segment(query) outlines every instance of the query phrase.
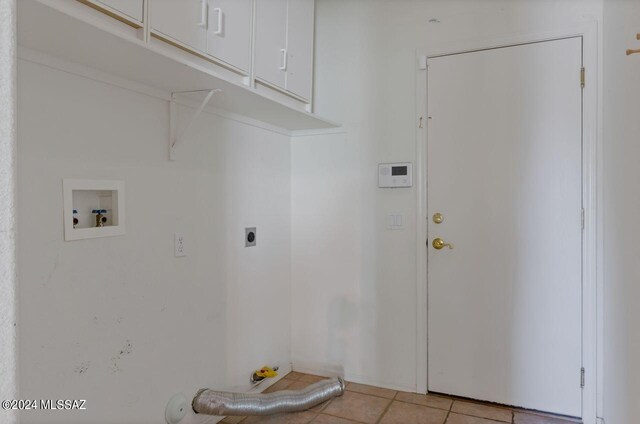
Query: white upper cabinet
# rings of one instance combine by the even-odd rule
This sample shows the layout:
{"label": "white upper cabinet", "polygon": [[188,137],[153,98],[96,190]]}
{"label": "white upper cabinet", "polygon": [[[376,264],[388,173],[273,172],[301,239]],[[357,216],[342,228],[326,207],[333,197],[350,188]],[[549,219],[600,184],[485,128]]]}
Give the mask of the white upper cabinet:
{"label": "white upper cabinet", "polygon": [[251,27],[253,11],[252,0],[209,0],[209,13],[207,37],[207,52],[212,56],[247,73],[250,71],[251,55]]}
{"label": "white upper cabinet", "polygon": [[253,11],[252,0],[151,0],[150,18],[152,30],[166,36],[199,52],[207,54],[222,62],[238,69],[248,75],[250,71],[251,57],[251,28]]}
{"label": "white upper cabinet", "polygon": [[255,76],[261,80],[281,88],[285,88],[287,59],[287,0],[256,0],[255,38],[254,65]]}
{"label": "white upper cabinet", "polygon": [[150,20],[152,30],[201,52],[206,52],[207,48],[207,0],[150,0]]}
{"label": "white upper cabinet", "polygon": [[312,98],[313,76],[314,40],[314,0],[289,0],[288,5],[288,20],[287,65],[286,88],[290,92],[308,100]]}
{"label": "white upper cabinet", "polygon": [[96,4],[102,4],[110,7],[115,10],[136,20],[141,23],[143,19],[143,0],[99,0]]}
{"label": "white upper cabinet", "polygon": [[255,47],[255,76],[260,80],[278,87],[307,100],[311,100],[312,90],[314,31],[314,0],[256,0]]}
{"label": "white upper cabinet", "polygon": [[[279,98],[284,102],[297,102],[296,106],[308,109],[312,99],[313,85],[315,4],[314,0],[78,0],[84,3],[102,4],[110,9],[134,18],[155,37],[199,56],[195,61],[207,60],[232,79],[238,77],[244,85],[255,87],[260,93]],[[149,16],[144,16],[145,1],[148,5]]]}

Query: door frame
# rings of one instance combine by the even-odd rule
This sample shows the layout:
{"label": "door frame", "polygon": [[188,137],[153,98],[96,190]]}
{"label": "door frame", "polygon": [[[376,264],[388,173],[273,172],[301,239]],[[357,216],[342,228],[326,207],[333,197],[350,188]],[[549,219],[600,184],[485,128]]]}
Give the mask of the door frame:
{"label": "door frame", "polygon": [[[596,424],[601,415],[603,403],[602,359],[603,347],[602,339],[603,323],[603,221],[602,217],[603,171],[602,115],[601,104],[602,85],[600,76],[600,61],[598,57],[598,23],[594,21],[572,28],[542,33],[513,35],[508,37],[488,39],[474,39],[460,42],[436,44],[416,49],[416,192],[417,208],[416,221],[417,235],[417,293],[417,369],[416,392],[427,393],[428,371],[428,296],[427,263],[427,174],[426,170],[427,156],[427,101],[428,97],[427,76],[427,65],[429,58],[448,55],[575,37],[582,37],[583,65],[585,69],[586,83],[583,92],[583,119],[582,125],[583,139],[582,176],[583,204],[585,211],[583,236],[582,351],[582,366],[586,369],[582,397],[582,419],[584,424]],[[576,370],[576,384],[580,383],[579,370]],[[579,70],[576,70],[576,83],[579,83]]]}

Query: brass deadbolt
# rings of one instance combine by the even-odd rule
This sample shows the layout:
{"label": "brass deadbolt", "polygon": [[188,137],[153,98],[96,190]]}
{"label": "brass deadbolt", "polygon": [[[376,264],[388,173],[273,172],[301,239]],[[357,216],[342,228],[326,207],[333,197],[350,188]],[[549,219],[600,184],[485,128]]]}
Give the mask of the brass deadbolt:
{"label": "brass deadbolt", "polygon": [[440,213],[438,212],[434,214],[432,219],[434,223],[439,224],[443,222],[444,218],[444,216]]}

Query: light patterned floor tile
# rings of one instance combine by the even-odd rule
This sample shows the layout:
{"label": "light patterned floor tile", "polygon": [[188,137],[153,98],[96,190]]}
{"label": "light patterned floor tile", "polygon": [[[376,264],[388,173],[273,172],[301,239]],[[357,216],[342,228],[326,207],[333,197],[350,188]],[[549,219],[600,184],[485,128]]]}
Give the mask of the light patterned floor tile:
{"label": "light patterned floor tile", "polygon": [[263,392],[266,393],[271,393],[277,391],[288,389],[294,382],[295,381],[284,378],[275,383],[269,387]]}
{"label": "light patterned floor tile", "polygon": [[448,418],[445,424],[501,424],[501,422],[487,419],[483,418],[475,417],[459,414],[454,413],[450,413]]}
{"label": "light patterned floor tile", "polygon": [[427,406],[440,409],[449,410],[454,400],[444,397],[435,395],[426,394],[428,395],[424,395],[413,393],[403,392],[399,392],[396,396],[396,400],[411,403]]}
{"label": "light patterned floor tile", "polygon": [[322,380],[327,379],[326,377],[316,376],[315,375],[303,374],[298,380],[298,381],[310,383],[314,383]]}
{"label": "light patterned floor tile", "polygon": [[[226,417],[221,423],[226,424],[355,424],[363,423],[372,424],[444,424],[446,419],[446,424],[500,424],[511,423],[513,418],[515,424],[576,424],[580,421],[558,418],[549,414],[538,413],[520,409],[511,409],[472,401],[456,400],[440,395],[423,395],[406,392],[397,392],[393,390],[349,382],[344,395],[315,406],[308,411],[260,417],[255,416],[245,417]],[[264,392],[269,393],[282,390],[299,390],[326,378],[318,376],[296,372],[291,372]]]}
{"label": "light patterned floor tile", "polygon": [[297,372],[293,371],[291,372],[284,377],[291,380],[298,380],[301,376],[305,375],[304,374]]}
{"label": "light patterned floor tile", "polygon": [[444,424],[447,415],[447,411],[409,403],[394,401],[384,415],[379,424]]}
{"label": "light patterned floor tile", "polygon": [[323,414],[319,414],[312,422],[312,424],[353,424],[358,422],[354,421],[353,421],[342,418],[332,416]]}
{"label": "light patterned floor tile", "polygon": [[314,383],[299,380],[297,381],[295,381],[286,389],[291,390],[298,390],[306,388],[308,386]]}
{"label": "light patterned floor tile", "polygon": [[312,419],[317,415],[313,412],[306,411],[304,412],[287,413],[265,416],[250,416],[240,424],[305,424],[310,423]]}
{"label": "light patterned floor tile", "polygon": [[519,412],[515,412],[514,421],[515,424],[574,424],[577,422],[573,420],[566,420],[554,417],[543,415],[532,414]]}
{"label": "light patterned floor tile", "polygon": [[482,404],[479,403],[467,402],[455,400],[450,411],[471,416],[483,418],[510,423],[512,422],[512,411],[508,409]]}
{"label": "light patterned floor tile", "polygon": [[237,424],[239,423],[247,417],[244,416],[227,416],[229,417],[225,417],[221,422],[224,424]]}
{"label": "light patterned floor tile", "polygon": [[345,390],[347,390],[364,394],[376,396],[390,399],[394,398],[397,392],[393,390],[366,385],[355,383],[348,383]]}
{"label": "light patterned floor tile", "polygon": [[323,411],[324,413],[365,423],[376,423],[391,401],[383,398],[346,391],[342,396],[334,399]]}

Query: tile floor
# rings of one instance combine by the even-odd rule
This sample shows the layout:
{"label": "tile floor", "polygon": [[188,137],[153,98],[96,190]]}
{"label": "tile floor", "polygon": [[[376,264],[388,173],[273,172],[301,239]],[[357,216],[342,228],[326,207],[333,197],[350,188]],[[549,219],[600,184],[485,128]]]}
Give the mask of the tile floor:
{"label": "tile floor", "polygon": [[[562,419],[547,415],[531,413],[527,411],[436,395],[422,395],[397,391],[354,383],[347,383],[345,394],[315,407],[307,411],[261,417],[227,417],[221,422],[227,424],[269,424],[352,424],[356,423],[371,424],[517,424],[576,424],[576,421]],[[287,389],[296,390],[322,379],[317,376],[292,372],[266,390],[270,392]]]}

